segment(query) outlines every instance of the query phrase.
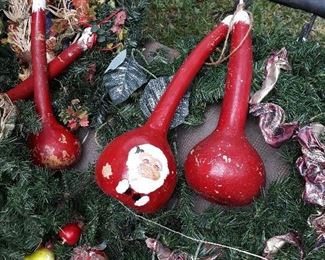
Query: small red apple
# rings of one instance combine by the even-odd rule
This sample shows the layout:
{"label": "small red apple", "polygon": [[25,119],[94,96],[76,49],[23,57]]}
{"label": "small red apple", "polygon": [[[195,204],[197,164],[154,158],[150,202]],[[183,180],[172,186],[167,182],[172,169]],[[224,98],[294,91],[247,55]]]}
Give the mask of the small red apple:
{"label": "small red apple", "polygon": [[73,245],[75,245],[79,240],[81,235],[82,229],[82,224],[80,223],[71,223],[66,225],[61,228],[58,234],[58,236],[62,239],[63,243],[65,243],[72,246]]}

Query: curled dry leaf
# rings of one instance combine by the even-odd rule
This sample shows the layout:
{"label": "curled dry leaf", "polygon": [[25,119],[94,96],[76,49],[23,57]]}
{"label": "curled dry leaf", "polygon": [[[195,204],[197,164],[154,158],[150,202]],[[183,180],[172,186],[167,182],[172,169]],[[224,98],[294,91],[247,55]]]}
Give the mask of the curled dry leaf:
{"label": "curled dry leaf", "polygon": [[264,138],[267,143],[276,148],[286,141],[291,139],[298,127],[298,122],[285,123],[285,113],[281,107],[275,104],[271,103],[260,103],[274,87],[279,77],[281,69],[287,70],[291,70],[291,67],[288,61],[288,53],[286,49],[282,48],[281,50],[273,53],[267,60],[265,66],[265,77],[263,83],[262,88],[253,95],[250,101],[250,113],[255,116],[259,117],[259,126],[262,132]]}
{"label": "curled dry leaf", "polygon": [[181,252],[177,253],[176,251],[173,251],[167,247],[157,240],[152,238],[148,238],[147,240],[146,238],[146,244],[149,249],[156,253],[158,259],[161,260],[189,260],[189,259],[186,254]]}
{"label": "curled dry leaf", "polygon": [[94,85],[94,77],[96,73],[97,69],[96,69],[97,67],[95,63],[93,63],[89,65],[87,69],[86,75],[85,77],[86,81],[90,83],[90,85]]}
{"label": "curled dry leaf", "polygon": [[314,214],[309,217],[308,222],[310,226],[314,228],[316,233],[318,236],[316,242],[315,249],[319,249],[325,246],[325,212],[319,212],[318,214]]}
{"label": "curled dry leaf", "polygon": [[281,69],[289,71],[291,67],[288,61],[288,53],[286,49],[282,47],[282,49],[276,52],[272,53],[270,57],[267,60],[265,66],[265,77],[262,86],[262,88],[254,94],[250,100],[249,104],[256,104],[260,103],[275,86],[276,83],[279,77]]}
{"label": "curled dry leaf", "polygon": [[112,60],[107,68],[104,73],[106,73],[110,71],[114,71],[116,69],[126,60],[127,56],[127,51],[126,49],[122,51]]}
{"label": "curled dry leaf", "polygon": [[108,243],[104,242],[98,246],[94,247],[91,247],[87,245],[83,245],[75,248],[74,247],[72,257],[71,256],[70,260],[108,260],[108,258],[104,251],[107,246],[107,244]]}
{"label": "curled dry leaf", "polygon": [[266,245],[264,249],[263,256],[270,260],[274,259],[274,258],[280,249],[287,244],[290,244],[298,248],[300,253],[300,259],[303,259],[304,255],[304,251],[303,248],[299,234],[295,231],[292,231],[288,233],[283,235],[275,236],[271,238],[266,241]]}
{"label": "curled dry leaf", "polygon": [[250,113],[255,116],[259,117],[259,126],[262,132],[265,141],[273,147],[277,148],[282,144],[293,137],[298,128],[298,122],[285,123],[285,113],[283,109],[279,106],[275,104],[271,103],[261,103],[255,104],[250,106]]}
{"label": "curled dry leaf", "polygon": [[79,24],[83,25],[84,24],[88,24],[88,22],[95,20],[95,16],[94,16],[93,12],[90,7],[90,1],[88,0],[72,0],[73,5],[77,11]]}
{"label": "curled dry leaf", "polygon": [[147,247],[156,253],[157,258],[160,260],[190,260],[194,259],[201,260],[214,260],[223,255],[219,247],[213,245],[205,244],[201,247],[200,245],[199,247],[199,251],[197,257],[192,256],[186,253],[176,250],[173,251],[166,246],[164,246],[161,242],[157,240],[152,238],[147,238],[146,243]]}
{"label": "curled dry leaf", "polygon": [[306,182],[305,186],[305,190],[303,194],[303,198],[306,202],[322,206],[323,208],[325,205],[325,146],[320,140],[320,136],[325,130],[325,126],[318,124],[311,124],[300,129],[296,137],[298,141],[301,146],[302,153],[303,155],[296,160],[296,165],[300,173],[304,178]]}
{"label": "curled dry leaf", "polygon": [[0,141],[8,137],[11,133],[15,127],[15,124],[17,116],[17,110],[15,106],[7,95],[1,93],[0,98]]}

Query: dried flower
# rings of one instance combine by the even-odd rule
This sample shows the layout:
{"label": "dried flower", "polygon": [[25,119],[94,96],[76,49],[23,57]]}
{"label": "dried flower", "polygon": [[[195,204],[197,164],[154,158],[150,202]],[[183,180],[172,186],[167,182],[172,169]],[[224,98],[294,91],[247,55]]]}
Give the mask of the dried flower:
{"label": "dried flower", "polygon": [[117,34],[119,36],[122,31],[122,29],[125,23],[127,16],[126,12],[123,10],[116,14],[113,27],[111,29],[112,32]]}
{"label": "dried flower", "polygon": [[8,38],[7,40],[11,47],[14,52],[19,56],[21,56],[25,54],[30,52],[31,43],[30,42],[31,22],[30,18],[26,18],[28,19],[23,20],[18,24],[10,24],[8,27]]}
{"label": "dried flower", "polygon": [[71,106],[68,106],[68,108],[62,111],[59,115],[65,125],[66,125],[72,130],[76,130],[80,127],[85,127],[89,126],[89,115],[86,107],[81,106],[80,104],[80,100],[78,99],[75,99],[71,100]]}
{"label": "dried flower", "polygon": [[[73,26],[77,25],[78,21],[77,17],[78,13],[76,9],[69,8],[66,1],[60,1],[60,2],[58,6],[49,5],[48,4],[47,9],[57,18],[53,20],[53,26],[51,27],[58,28],[62,27],[62,25],[62,24],[69,25],[72,30]],[[61,26],[56,25],[60,23]],[[52,32],[54,31],[51,28]]]}
{"label": "dried flower", "polygon": [[17,24],[20,24],[22,21],[27,19],[28,20],[30,15],[30,11],[31,5],[25,0],[9,0],[8,7],[9,5],[8,10],[4,10],[4,14],[6,15],[8,19]]}

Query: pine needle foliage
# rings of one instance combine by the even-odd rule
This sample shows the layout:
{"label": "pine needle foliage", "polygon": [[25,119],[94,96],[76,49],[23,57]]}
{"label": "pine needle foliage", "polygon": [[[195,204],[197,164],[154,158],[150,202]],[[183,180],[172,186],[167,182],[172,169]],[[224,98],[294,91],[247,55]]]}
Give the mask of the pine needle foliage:
{"label": "pine needle foliage", "polygon": [[[31,100],[17,103],[21,114],[12,138],[0,142],[0,259],[19,259],[35,250],[40,243],[53,240],[57,259],[70,259],[72,248],[59,244],[55,235],[63,224],[76,220],[84,220],[85,228],[80,244],[98,245],[105,239],[108,243],[107,252],[110,258],[115,260],[134,260],[151,259],[152,255],[145,246],[144,239],[148,237],[158,238],[169,247],[195,254],[198,244],[152,223],[145,221],[116,201],[103,194],[95,184],[93,164],[85,173],[74,170],[52,172],[32,165],[26,142],[26,135],[39,129],[38,120]],[[292,141],[279,151],[291,166],[291,174],[272,184],[251,206],[240,209],[227,209],[213,206],[200,215],[194,210],[195,198],[185,182],[180,164],[178,186],[167,208],[146,218],[191,237],[230,245],[262,255],[264,243],[270,237],[296,230],[302,235],[308,259],[325,259],[325,250],[313,251],[316,235],[307,223],[308,216],[317,211],[316,207],[304,204],[301,198],[304,184],[293,164],[299,155],[298,146]],[[299,25],[291,21],[301,13],[286,9],[278,16],[271,13],[279,10],[272,4],[261,5],[262,1],[257,1],[250,6],[255,18],[254,33],[254,75],[253,90],[258,90],[263,79],[264,61],[271,52],[284,46],[288,49],[293,71],[281,74],[280,79],[268,100],[282,106],[288,114],[288,120],[299,120],[303,125],[315,121],[325,123],[325,50],[317,37],[306,43],[296,42]],[[148,5],[144,0],[134,1],[118,1],[119,5],[127,8],[130,16],[127,45],[128,49],[137,48],[148,38],[154,38],[178,49],[181,55],[173,64],[167,65],[163,62],[157,62],[146,67],[157,76],[170,75],[175,72],[187,54],[212,26],[211,10],[218,10],[218,19],[233,7],[226,1],[197,1],[153,1]],[[53,103],[56,113],[67,107],[73,98],[77,98],[90,109],[92,126],[97,130],[99,143],[104,145],[118,135],[145,122],[138,105],[142,89],[135,92],[129,100],[119,105],[114,105],[107,99],[103,102],[105,91],[102,82],[103,72],[115,54],[101,52],[98,47],[89,51],[68,69],[64,74],[53,81]],[[226,63],[216,67],[204,67],[194,81],[191,89],[190,114],[186,120],[187,128],[204,122],[204,112],[207,106],[216,102],[221,102],[226,71]],[[17,82],[18,63],[10,57],[10,51],[0,52],[0,92],[5,91]],[[284,247],[276,259],[298,259],[298,252],[293,247]],[[84,80],[88,66],[95,63],[97,68],[93,85]],[[109,113],[104,125],[98,125],[95,120],[104,103]],[[234,251],[224,250],[224,259],[253,259]],[[176,155],[175,131],[170,131],[169,139]],[[163,31],[160,27],[166,14],[170,15],[170,22]],[[269,9],[272,24],[262,15],[261,8]],[[104,17],[109,8],[105,5],[96,12]],[[189,15],[201,26],[197,26],[185,20]],[[185,19],[181,24],[176,23],[181,19]],[[178,26],[173,28],[175,22]]]}

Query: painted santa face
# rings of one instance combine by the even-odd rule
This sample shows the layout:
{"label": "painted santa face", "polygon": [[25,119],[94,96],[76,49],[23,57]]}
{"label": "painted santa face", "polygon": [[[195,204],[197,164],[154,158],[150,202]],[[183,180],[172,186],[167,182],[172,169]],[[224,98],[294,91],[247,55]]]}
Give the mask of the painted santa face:
{"label": "painted santa face", "polygon": [[162,186],[169,172],[168,166],[167,159],[160,149],[150,144],[143,144],[135,147],[131,149],[128,155],[128,159],[126,164],[128,168],[128,178],[131,188],[136,192],[140,193],[147,194],[156,190]]}
{"label": "painted santa face", "polygon": [[142,177],[150,179],[155,181],[159,180],[160,176],[160,171],[162,170],[162,166],[160,161],[152,156],[151,154],[147,153],[141,153],[139,156],[139,160],[140,158],[141,162],[138,167],[138,172]]}
{"label": "painted santa face", "polygon": [[[144,144],[132,148],[129,152],[128,157],[126,164],[128,168],[127,177],[119,182],[118,186],[116,187],[116,191],[121,194],[125,193],[128,189],[132,189],[136,193],[144,195],[144,194],[148,194],[158,189],[163,185],[165,180],[169,173],[167,158],[160,149],[150,144]],[[146,204],[149,200],[148,196],[145,196],[138,200],[140,201],[135,202],[136,205],[142,204]]]}

